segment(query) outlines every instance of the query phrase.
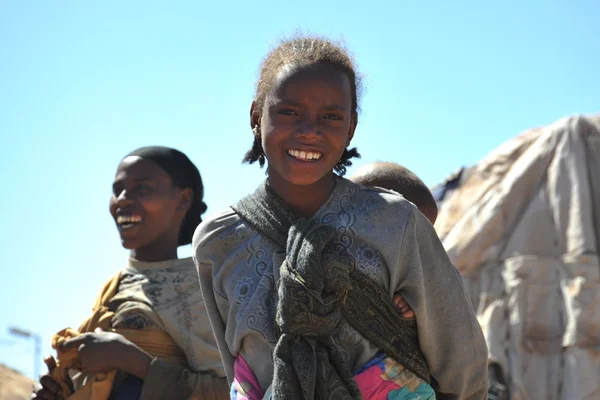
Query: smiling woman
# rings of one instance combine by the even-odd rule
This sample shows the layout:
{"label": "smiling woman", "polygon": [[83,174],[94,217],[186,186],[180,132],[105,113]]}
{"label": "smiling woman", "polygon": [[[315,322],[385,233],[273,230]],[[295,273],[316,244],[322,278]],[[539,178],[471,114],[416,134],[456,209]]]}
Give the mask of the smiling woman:
{"label": "smiling woman", "polygon": [[132,251],[132,258],[142,261],[176,258],[178,246],[191,243],[191,235],[196,226],[201,222],[200,216],[206,209],[206,205],[202,202],[203,188],[201,177],[191,162],[181,153],[176,153],[179,157],[174,156],[171,151],[155,147],[138,149],[124,158],[119,165],[113,185],[113,195],[110,202],[110,211],[117,224],[124,247]]}
{"label": "smiling woman", "polygon": [[[220,359],[204,306],[194,265],[191,259],[177,259],[177,247],[191,243],[193,231],[201,221],[201,214],[205,212],[202,180],[196,167],[184,154],[176,150],[162,147],[145,147],[128,154],[119,164],[113,185],[113,192],[110,202],[110,212],[119,231],[123,247],[130,250],[129,264],[105,285],[94,307],[94,314],[76,331],[65,329],[54,337],[54,347],[58,354],[58,364],[47,360],[52,373],[41,378],[42,389],[36,394],[39,399],[55,399],[58,394],[66,399],[71,392],[91,389],[95,398],[116,400],[199,397],[217,400],[227,398],[227,387]],[[108,373],[103,395],[99,386],[92,386],[90,374]],[[66,373],[71,369],[82,372],[71,381]]]}

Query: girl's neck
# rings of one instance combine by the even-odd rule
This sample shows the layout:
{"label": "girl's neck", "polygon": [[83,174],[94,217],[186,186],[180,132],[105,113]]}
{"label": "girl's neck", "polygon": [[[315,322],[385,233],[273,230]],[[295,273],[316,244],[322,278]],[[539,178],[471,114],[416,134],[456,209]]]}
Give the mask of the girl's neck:
{"label": "girl's neck", "polygon": [[280,178],[272,178],[269,176],[268,181],[269,185],[275,192],[288,206],[297,217],[311,217],[317,212],[330,196],[335,186],[335,176],[333,172],[324,177],[320,180],[310,185],[295,185]]}

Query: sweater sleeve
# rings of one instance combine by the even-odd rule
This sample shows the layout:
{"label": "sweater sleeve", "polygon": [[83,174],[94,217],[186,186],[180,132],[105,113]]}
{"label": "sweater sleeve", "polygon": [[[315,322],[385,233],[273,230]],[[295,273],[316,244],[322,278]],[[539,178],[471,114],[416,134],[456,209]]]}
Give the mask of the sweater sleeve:
{"label": "sweater sleeve", "polygon": [[225,340],[225,322],[221,316],[218,305],[218,300],[222,303],[227,301],[214,291],[212,281],[212,270],[211,265],[199,261],[195,256],[194,259],[197,266],[200,283],[201,288],[210,322],[216,341],[218,349],[220,354],[227,379],[230,385],[233,381],[234,375],[234,363],[235,359],[231,353]]}
{"label": "sweater sleeve", "polygon": [[224,400],[229,399],[229,388],[225,378],[220,378],[210,374],[193,372],[184,367],[170,364],[154,358],[148,373],[145,379],[140,400],[177,399],[212,400]]}
{"label": "sweater sleeve", "polygon": [[226,340],[226,321],[228,312],[230,308],[229,300],[219,292],[215,286],[213,277],[217,274],[222,266],[222,259],[229,256],[227,247],[220,238],[220,233],[235,226],[239,219],[232,209],[229,208],[213,218],[203,221],[195,231],[192,243],[193,253],[192,257],[196,267],[207,316],[212,329],[227,381],[231,385],[234,379],[234,365],[235,359]]}
{"label": "sweater sleeve", "polygon": [[417,319],[419,342],[434,381],[433,386],[438,394],[438,399],[482,400],[487,398],[487,346],[481,329],[459,272],[451,262],[432,226],[423,215],[414,209],[409,215],[407,224],[403,235],[398,263],[400,274],[396,292],[400,292],[414,311]]}

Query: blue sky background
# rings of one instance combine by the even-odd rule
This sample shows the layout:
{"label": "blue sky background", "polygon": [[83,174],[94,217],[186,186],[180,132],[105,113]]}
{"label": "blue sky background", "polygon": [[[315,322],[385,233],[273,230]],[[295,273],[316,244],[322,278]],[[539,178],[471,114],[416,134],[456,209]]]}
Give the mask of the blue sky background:
{"label": "blue sky background", "polygon": [[[462,165],[473,163],[507,139],[528,128],[546,124],[569,114],[600,112],[600,2],[542,0],[493,2],[471,1],[355,1],[333,2],[306,0],[301,2],[113,1],[100,2],[7,0],[0,2],[0,165],[3,185],[0,207],[3,288],[0,292],[0,361],[33,376],[33,344],[7,335],[9,325],[40,333],[44,340],[44,354],[50,354],[49,336],[65,326],[77,326],[88,315],[101,284],[124,265],[128,253],[122,249],[108,209],[113,174],[121,157],[138,146],[159,144],[183,149],[198,166],[205,182],[209,215],[230,204],[254,188],[265,175],[258,167],[239,164],[252,139],[247,116],[260,61],[279,39],[299,29],[346,41],[365,77],[366,88],[355,142],[364,157],[356,165],[378,160],[396,161],[413,170],[431,186]],[[180,255],[190,255],[190,248],[182,248]]]}

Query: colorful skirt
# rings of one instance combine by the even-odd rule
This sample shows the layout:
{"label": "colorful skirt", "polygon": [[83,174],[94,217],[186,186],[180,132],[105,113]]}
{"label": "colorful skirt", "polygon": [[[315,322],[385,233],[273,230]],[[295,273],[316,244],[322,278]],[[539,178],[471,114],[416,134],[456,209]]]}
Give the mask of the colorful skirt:
{"label": "colorful skirt", "polygon": [[[398,363],[382,354],[378,354],[370,361],[355,373],[355,380],[360,390],[364,400],[436,400],[435,394],[431,386]],[[261,400],[265,398],[269,399],[261,389],[259,384],[252,371],[242,356],[238,355],[234,365],[234,379],[230,392],[232,400]]]}

